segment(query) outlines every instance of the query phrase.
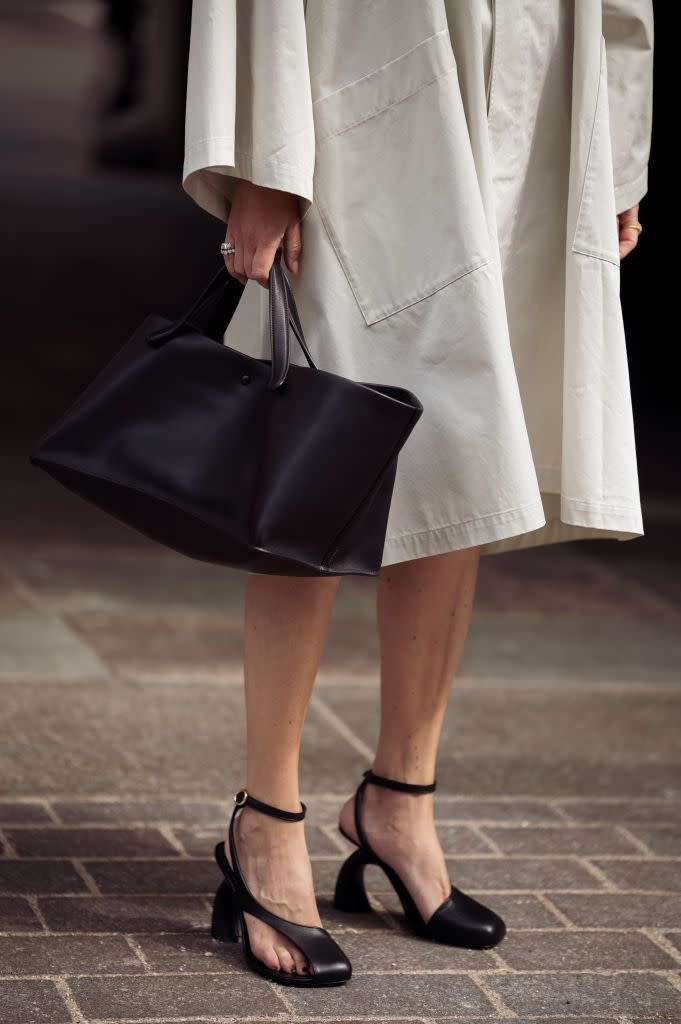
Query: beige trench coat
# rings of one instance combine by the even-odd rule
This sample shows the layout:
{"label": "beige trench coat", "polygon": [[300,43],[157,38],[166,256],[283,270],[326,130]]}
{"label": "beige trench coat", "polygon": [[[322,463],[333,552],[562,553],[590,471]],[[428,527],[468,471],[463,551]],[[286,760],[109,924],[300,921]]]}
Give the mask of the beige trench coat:
{"label": "beige trench coat", "polygon": [[[629,381],[620,303],[617,213],[635,204],[646,192],[651,119],[652,8],[646,0],[363,0],[194,0],[187,103],[184,187],[199,205],[226,222],[235,185],[239,177],[300,196],[304,251],[298,276],[290,275],[309,345],[320,367],[361,380],[406,385],[422,400],[425,412],[400,455],[382,564],[480,544],[484,553],[584,537],[628,538],[642,534]],[[224,341],[260,357],[268,355],[266,290],[251,280]]]}

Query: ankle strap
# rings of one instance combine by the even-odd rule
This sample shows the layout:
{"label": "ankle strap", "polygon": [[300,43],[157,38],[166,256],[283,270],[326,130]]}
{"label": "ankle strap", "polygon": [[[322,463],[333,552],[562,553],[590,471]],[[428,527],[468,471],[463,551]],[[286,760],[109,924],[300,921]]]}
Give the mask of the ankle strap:
{"label": "ankle strap", "polygon": [[375,774],[370,768],[362,773],[365,781],[399,791],[416,794],[422,794],[435,792],[436,787],[436,780],[429,784],[413,784],[387,778]]}
{"label": "ankle strap", "polygon": [[301,801],[302,810],[298,812],[287,811],[261,801],[251,795],[243,788],[235,794],[234,800],[235,806],[234,810],[235,812],[241,807],[247,806],[266,814],[280,819],[286,821],[295,822],[303,820],[307,809],[305,804]]}

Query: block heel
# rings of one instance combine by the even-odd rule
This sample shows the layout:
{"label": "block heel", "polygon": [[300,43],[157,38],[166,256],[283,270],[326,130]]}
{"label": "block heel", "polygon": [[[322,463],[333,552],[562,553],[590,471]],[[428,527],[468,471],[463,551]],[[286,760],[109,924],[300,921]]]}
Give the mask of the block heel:
{"label": "block heel", "polygon": [[334,907],[342,912],[354,914],[371,912],[372,908],[367,897],[364,882],[364,869],[371,861],[364,849],[358,849],[351,854],[341,867],[336,883],[334,897]]}
{"label": "block heel", "polygon": [[234,942],[240,939],[242,928],[242,920],[238,909],[235,904],[235,895],[233,885],[226,878],[218,888],[214,899],[211,926],[211,934],[214,939],[223,942]]}
{"label": "block heel", "polygon": [[414,795],[434,792],[436,782],[427,785],[413,784],[378,776],[371,770],[366,770],[355,794],[354,809],[355,827],[359,843],[339,828],[340,833],[357,847],[341,867],[335,887],[334,906],[342,912],[355,913],[371,910],[366,894],[363,873],[367,864],[375,864],[382,869],[395,890],[404,911],[406,924],[418,936],[445,944],[474,949],[488,949],[498,944],[506,935],[506,926],[502,918],[492,910],[452,885],[450,894],[425,922],[409,891],[396,871],[379,857],[371,847],[361,824],[361,806],[366,785],[371,783]]}

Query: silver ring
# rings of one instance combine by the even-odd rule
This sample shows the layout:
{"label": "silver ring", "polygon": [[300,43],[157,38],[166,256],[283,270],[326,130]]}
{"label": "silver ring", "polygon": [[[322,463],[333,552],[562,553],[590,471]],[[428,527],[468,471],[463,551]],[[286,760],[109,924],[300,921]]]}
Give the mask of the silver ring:
{"label": "silver ring", "polygon": [[235,254],[236,250],[234,246],[231,242],[223,242],[220,246],[220,250],[221,254],[226,255]]}

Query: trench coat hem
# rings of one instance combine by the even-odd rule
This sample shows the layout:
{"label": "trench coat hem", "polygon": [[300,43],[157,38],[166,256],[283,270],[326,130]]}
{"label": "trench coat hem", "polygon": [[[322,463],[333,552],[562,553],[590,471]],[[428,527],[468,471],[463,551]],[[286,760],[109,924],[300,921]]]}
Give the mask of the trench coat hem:
{"label": "trench coat hem", "polygon": [[578,499],[570,498],[563,496],[561,500],[561,520],[567,524],[640,536],[644,533],[641,513],[639,509],[628,506],[619,506]]}
{"label": "trench coat hem", "polygon": [[234,147],[230,138],[218,136],[199,140],[186,148],[182,179],[182,185],[187,194],[201,207],[226,223],[233,194],[239,179],[248,180],[257,185],[289,192],[300,197],[301,214],[306,214],[312,204],[313,192],[313,172],[299,165],[284,161],[275,157],[257,156]]}
{"label": "trench coat hem", "polygon": [[385,541],[382,565],[479,546],[483,555],[488,555],[570,540],[606,538],[623,541],[635,539],[644,534],[640,509],[565,497],[555,492],[542,490],[540,502],[428,530],[388,536]]}
{"label": "trench coat hem", "polygon": [[630,181],[615,185],[616,212],[619,214],[636,206],[646,194],[648,190],[648,171],[647,166],[636,179]]}
{"label": "trench coat hem", "polygon": [[400,534],[386,537],[383,555],[383,565],[471,547],[540,529],[546,522],[542,503],[538,501],[516,508],[489,514],[470,520],[446,525],[432,529]]}

